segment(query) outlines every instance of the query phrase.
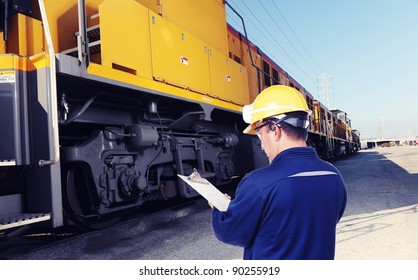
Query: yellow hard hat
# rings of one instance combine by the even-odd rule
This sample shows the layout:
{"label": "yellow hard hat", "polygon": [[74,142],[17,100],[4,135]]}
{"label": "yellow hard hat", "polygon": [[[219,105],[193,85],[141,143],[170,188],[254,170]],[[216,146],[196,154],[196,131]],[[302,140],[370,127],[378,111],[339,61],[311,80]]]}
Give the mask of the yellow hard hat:
{"label": "yellow hard hat", "polygon": [[311,114],[304,97],[299,91],[291,87],[280,85],[275,85],[269,87],[261,92],[256,98],[252,104],[243,106],[243,118],[245,122],[249,124],[249,125],[243,132],[247,134],[255,134],[254,127],[255,129],[257,123],[262,121],[267,118],[292,112],[301,111]]}

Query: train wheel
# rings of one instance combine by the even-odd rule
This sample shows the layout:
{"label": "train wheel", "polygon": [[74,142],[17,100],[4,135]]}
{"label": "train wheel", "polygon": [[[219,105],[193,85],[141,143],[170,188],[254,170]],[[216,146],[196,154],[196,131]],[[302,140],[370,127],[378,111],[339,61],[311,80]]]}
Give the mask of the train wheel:
{"label": "train wheel", "polygon": [[95,230],[107,228],[119,222],[123,218],[124,213],[119,212],[102,215],[92,214],[95,207],[93,196],[89,190],[89,178],[88,178],[80,165],[73,164],[64,169],[63,184],[63,194],[64,212],[67,217],[68,218],[78,224],[87,229],[91,229]]}

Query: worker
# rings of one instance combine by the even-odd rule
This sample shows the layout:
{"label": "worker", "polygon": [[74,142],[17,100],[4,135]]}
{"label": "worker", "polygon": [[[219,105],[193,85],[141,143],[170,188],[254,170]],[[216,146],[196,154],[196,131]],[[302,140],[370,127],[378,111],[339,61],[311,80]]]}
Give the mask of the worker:
{"label": "worker", "polygon": [[302,94],[293,88],[276,84],[266,89],[259,94],[251,105],[243,106],[243,120],[249,124],[244,133],[257,135],[261,140],[261,146],[269,160],[269,165],[246,174],[237,187],[235,197],[230,203],[226,211],[222,212],[212,206],[212,224],[216,237],[224,243],[244,247],[243,259],[335,259],[336,226],[344,212],[347,200],[346,188],[340,173],[333,165],[320,159],[314,149],[306,145],[309,123],[308,118],[311,113]]}

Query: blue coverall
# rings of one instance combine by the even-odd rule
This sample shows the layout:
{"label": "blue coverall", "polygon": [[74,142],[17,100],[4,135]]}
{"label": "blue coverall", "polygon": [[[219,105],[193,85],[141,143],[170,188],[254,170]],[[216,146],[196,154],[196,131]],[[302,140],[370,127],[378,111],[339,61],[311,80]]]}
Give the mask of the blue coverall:
{"label": "blue coverall", "polygon": [[344,182],[338,170],[331,164],[320,159],[313,148],[305,148],[292,148],[284,151],[277,155],[269,166],[255,170],[245,176],[237,187],[235,198],[231,202],[226,212],[221,212],[214,208],[212,212],[212,224],[216,237],[221,241],[228,244],[244,247],[244,259],[335,259],[336,226],[343,214],[346,206],[347,196]]}

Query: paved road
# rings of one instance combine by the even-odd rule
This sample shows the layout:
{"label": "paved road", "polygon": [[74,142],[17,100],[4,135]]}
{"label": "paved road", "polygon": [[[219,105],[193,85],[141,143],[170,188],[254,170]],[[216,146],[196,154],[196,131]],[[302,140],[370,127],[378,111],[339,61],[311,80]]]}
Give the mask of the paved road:
{"label": "paved road", "polygon": [[[418,147],[394,147],[362,151],[355,155],[333,162],[343,175],[347,186],[349,200],[345,214],[337,229],[337,238],[336,259],[418,259]],[[211,229],[210,210],[205,200],[196,200],[184,205],[147,215],[140,215],[108,229],[74,237],[54,245],[16,258],[23,259],[112,259],[183,260],[242,259],[242,248],[226,245],[216,240]]]}
{"label": "paved road", "polygon": [[418,147],[408,146],[400,147],[383,148],[363,151],[353,157],[334,163],[342,173],[346,181],[349,198],[347,209],[337,228],[337,236],[336,259],[371,259],[375,260],[388,259],[418,259]]}

